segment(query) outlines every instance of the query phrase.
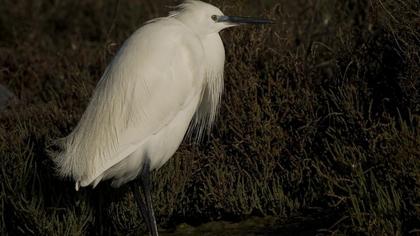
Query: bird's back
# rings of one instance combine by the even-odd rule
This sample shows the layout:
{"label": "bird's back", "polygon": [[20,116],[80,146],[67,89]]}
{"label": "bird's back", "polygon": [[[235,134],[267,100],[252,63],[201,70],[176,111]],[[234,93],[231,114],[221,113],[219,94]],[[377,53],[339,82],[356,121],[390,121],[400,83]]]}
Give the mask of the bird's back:
{"label": "bird's back", "polygon": [[[121,164],[123,160],[135,155],[138,165],[152,152],[151,147],[164,148],[149,142],[169,125],[175,119],[181,126],[187,128],[199,103],[204,84],[205,64],[203,45],[199,39],[191,31],[178,21],[170,17],[160,19],[145,25],[134,33],[124,44],[106,70],[98,84],[87,108],[76,128],[69,136],[61,140],[63,150],[56,159],[60,175],[71,177],[82,186],[98,182],[103,178],[115,178],[128,173],[123,173],[129,166],[123,167],[129,163]],[[185,134],[181,134],[176,141],[175,151]],[[169,152],[173,155],[174,150],[161,151],[167,158]],[[182,127],[178,132],[186,132]],[[187,113],[180,116],[180,112]],[[110,171],[113,166],[115,171]]]}

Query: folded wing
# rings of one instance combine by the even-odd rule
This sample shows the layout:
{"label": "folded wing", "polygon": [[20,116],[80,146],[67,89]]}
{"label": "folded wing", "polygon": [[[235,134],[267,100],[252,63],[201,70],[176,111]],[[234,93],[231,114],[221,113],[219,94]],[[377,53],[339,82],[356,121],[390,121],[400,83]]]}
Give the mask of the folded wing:
{"label": "folded wing", "polygon": [[190,98],[201,92],[204,77],[203,58],[203,51],[199,39],[194,36],[180,23],[172,19],[162,19],[144,26],[134,33],[124,44],[106,70],[97,87],[86,110],[74,131],[67,137],[62,140],[63,150],[56,159],[59,172],[62,176],[69,176],[84,186],[89,184],[98,176],[106,170],[119,162],[135,151],[138,144],[167,125],[185,105]]}

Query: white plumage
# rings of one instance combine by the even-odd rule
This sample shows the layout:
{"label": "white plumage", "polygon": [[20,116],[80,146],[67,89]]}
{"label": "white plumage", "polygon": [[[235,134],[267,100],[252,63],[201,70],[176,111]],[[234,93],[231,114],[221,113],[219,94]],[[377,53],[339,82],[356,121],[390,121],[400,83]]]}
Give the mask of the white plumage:
{"label": "white plumage", "polygon": [[[223,87],[223,71],[225,56],[223,44],[218,33],[220,29],[230,26],[223,24],[203,30],[203,25],[215,23],[211,21],[211,15],[222,15],[220,10],[208,4],[196,1],[187,1],[167,17],[156,19],[147,23],[127,39],[110,64],[99,82],[88,106],[77,126],[72,133],[61,141],[63,151],[56,160],[60,175],[74,178],[77,190],[79,186],[96,185],[102,180],[113,179],[112,186],[117,187],[136,178],[145,158],[150,158],[150,166],[151,170],[160,168],[177,150],[191,122],[197,136],[201,136],[204,130],[212,124],[216,115]],[[195,18],[194,22],[189,20],[192,14]]]}

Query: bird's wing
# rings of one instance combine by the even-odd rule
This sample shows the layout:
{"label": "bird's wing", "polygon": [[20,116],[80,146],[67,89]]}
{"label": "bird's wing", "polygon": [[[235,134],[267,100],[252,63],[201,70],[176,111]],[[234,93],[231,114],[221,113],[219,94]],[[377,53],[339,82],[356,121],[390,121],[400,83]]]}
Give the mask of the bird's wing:
{"label": "bird's wing", "polygon": [[106,170],[122,160],[134,151],[137,145],[169,123],[173,118],[187,103],[192,97],[201,92],[201,80],[204,76],[204,70],[202,64],[203,53],[200,41],[182,26],[167,20],[161,20],[142,27],[127,40],[106,70],[98,85],[90,102],[77,127],[64,141],[64,151],[58,158],[58,166],[63,176],[71,176],[83,186],[88,185],[98,176]]}

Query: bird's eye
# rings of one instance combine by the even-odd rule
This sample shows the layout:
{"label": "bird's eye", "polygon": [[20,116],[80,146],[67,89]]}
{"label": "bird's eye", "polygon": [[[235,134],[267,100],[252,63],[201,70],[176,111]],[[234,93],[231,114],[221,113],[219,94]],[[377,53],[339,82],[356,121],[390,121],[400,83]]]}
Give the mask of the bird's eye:
{"label": "bird's eye", "polygon": [[212,14],[211,19],[216,22],[218,18],[217,15],[213,15]]}

